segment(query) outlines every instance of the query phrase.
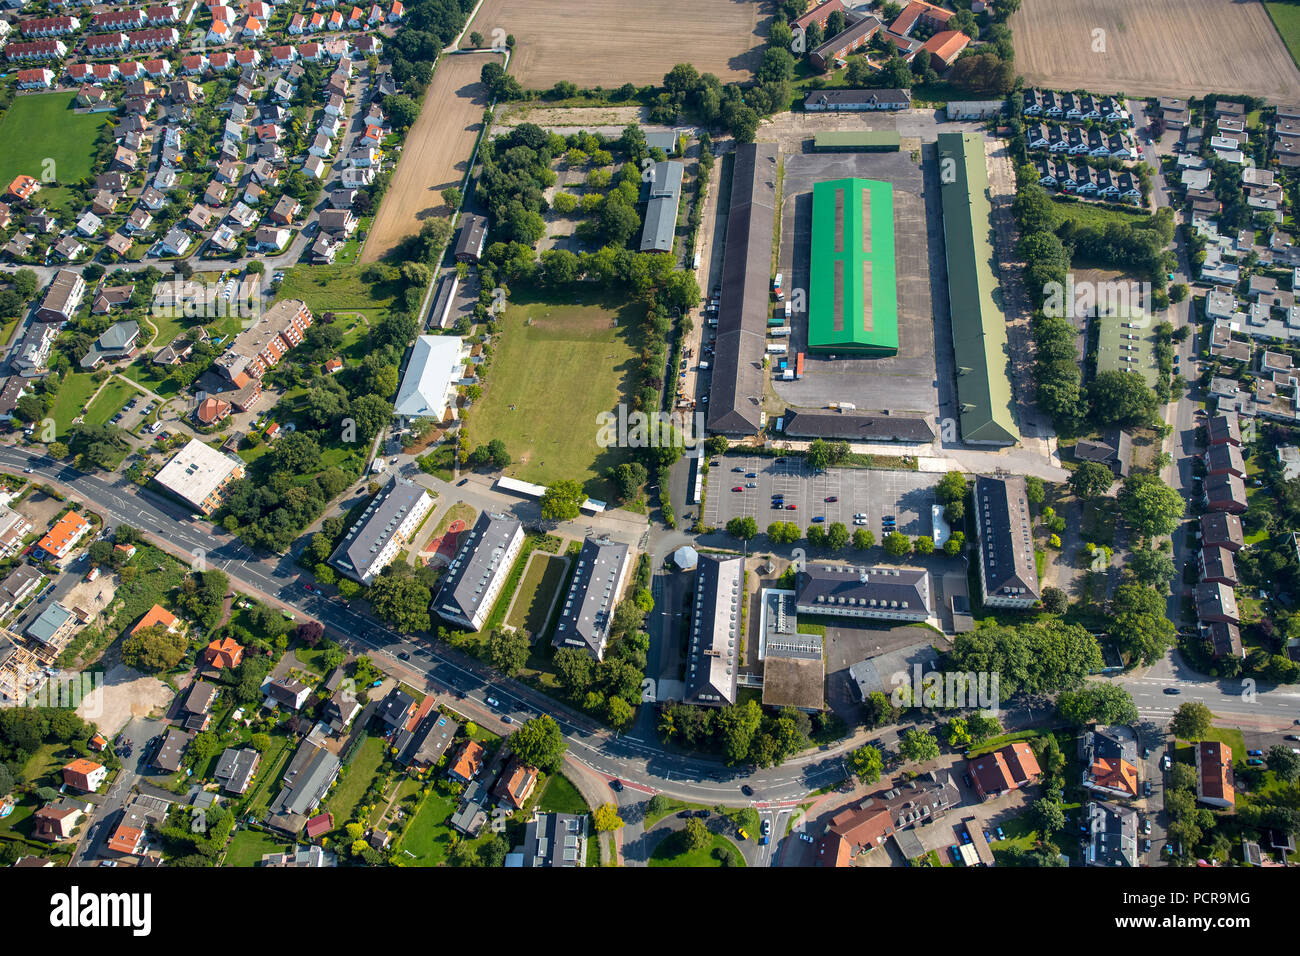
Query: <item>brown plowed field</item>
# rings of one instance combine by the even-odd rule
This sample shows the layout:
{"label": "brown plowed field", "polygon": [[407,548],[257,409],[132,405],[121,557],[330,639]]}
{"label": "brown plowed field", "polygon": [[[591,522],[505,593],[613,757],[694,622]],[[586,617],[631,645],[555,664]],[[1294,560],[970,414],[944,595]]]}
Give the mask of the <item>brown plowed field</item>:
{"label": "brown plowed field", "polygon": [[469,29],[481,34],[489,45],[495,28],[517,39],[509,70],[525,88],[545,89],[564,79],[583,87],[617,87],[629,82],[640,85],[659,82],[676,63],[692,63],[701,73],[712,72],[724,82],[748,78],[759,61],[766,27],[760,36],[759,21],[770,19],[770,8],[750,0],[512,0],[485,0]]}
{"label": "brown plowed field", "polygon": [[[1057,0],[1026,0],[1012,19],[1017,68],[1028,84],[1066,90],[1083,89],[1099,92],[1121,92],[1136,96],[1241,93],[1264,97],[1275,103],[1300,101],[1300,73],[1259,0]],[[1104,40],[1104,52],[1093,52],[1097,39]]]}
{"label": "brown plowed field", "polygon": [[441,199],[440,190],[462,184],[481,124],[482,114],[488,104],[486,93],[478,79],[484,64],[495,58],[494,53],[448,55],[439,59],[419,117],[406,139],[401,158],[374,221],[360,260],[366,263],[380,260],[406,237],[419,231],[424,221],[433,216],[446,216],[451,213]]}

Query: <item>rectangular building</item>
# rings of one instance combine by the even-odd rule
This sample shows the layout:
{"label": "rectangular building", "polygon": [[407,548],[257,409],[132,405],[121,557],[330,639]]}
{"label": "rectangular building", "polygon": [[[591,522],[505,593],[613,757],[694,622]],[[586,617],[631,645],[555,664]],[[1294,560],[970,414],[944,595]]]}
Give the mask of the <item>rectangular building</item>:
{"label": "rectangular building", "polygon": [[159,487],[180,499],[204,515],[210,515],[219,508],[226,489],[231,482],[244,477],[245,469],[243,462],[214,449],[197,439],[192,439],[155,475],[154,480]]}
{"label": "rectangular building", "polygon": [[374,496],[357,522],[352,526],[329,559],[329,563],[350,578],[367,585],[390,563],[409,540],[433,506],[433,499],[423,488],[409,481],[393,478]]}
{"label": "rectangular building", "polygon": [[684,169],[682,162],[667,161],[654,164],[651,169],[643,232],[639,248],[640,252],[672,252]]}
{"label": "rectangular building", "polygon": [[456,386],[461,384],[466,355],[463,341],[460,337],[435,335],[420,335],[417,339],[402,379],[394,406],[394,415],[409,419],[426,418],[442,422],[454,400]]}
{"label": "rectangular building", "polygon": [[850,178],[815,183],[813,191],[809,317],[809,351],[886,356],[898,353],[897,297],[892,186],[887,182]]}
{"label": "rectangular building", "polygon": [[448,569],[433,603],[433,612],[450,624],[475,631],[481,629],[522,546],[524,535],[522,523],[508,514],[485,513],[481,514],[472,529],[467,531],[456,555]]}
{"label": "rectangular building", "polygon": [[738,656],[742,595],[743,561],[740,557],[726,558],[701,554],[697,567],[695,592],[688,643],[685,703],[720,707],[735,703],[738,683]]}
{"label": "rectangular building", "polygon": [[1004,317],[992,295],[998,283],[991,265],[995,257],[989,238],[991,209],[988,194],[989,185],[983,138],[977,134],[941,133],[937,137],[953,344],[957,367],[957,387],[962,441],[974,444],[1012,445],[1021,439],[1013,414],[1014,401],[1007,373],[1008,349]]}
{"label": "rectangular building", "polygon": [[55,275],[34,315],[39,322],[65,322],[71,319],[83,299],[86,286],[83,278],[80,273],[61,268]]}
{"label": "rectangular building", "polygon": [[604,539],[587,538],[582,546],[552,643],[556,648],[567,647],[584,649],[597,660],[602,660],[614,611],[625,583],[630,564],[628,545]]}
{"label": "rectangular building", "polygon": [[975,483],[975,515],[982,600],[987,606],[1026,609],[1038,603],[1040,595],[1032,533],[1032,526],[1024,478],[1020,476],[995,477],[978,476]]}
{"label": "rectangular building", "polygon": [[818,614],[869,619],[923,622],[931,616],[931,601],[928,572],[920,568],[898,567],[872,568],[843,565],[813,563],[798,575],[797,613]]}
{"label": "rectangular building", "polygon": [[764,360],[768,312],[770,308],[770,272],[775,214],[778,148],[775,144],[746,144],[735,150],[731,196],[721,276],[721,287],[711,395],[706,423],[708,431],[731,435],[753,435],[763,427]]}

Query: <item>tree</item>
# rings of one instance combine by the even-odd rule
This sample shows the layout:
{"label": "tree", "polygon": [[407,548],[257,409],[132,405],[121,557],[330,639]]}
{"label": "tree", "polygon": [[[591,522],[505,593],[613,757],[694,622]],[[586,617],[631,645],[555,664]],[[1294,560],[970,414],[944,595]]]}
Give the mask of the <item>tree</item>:
{"label": "tree", "polygon": [[849,541],[849,533],[846,526],[840,522],[833,522],[826,528],[826,546],[833,551],[841,551],[846,547]]}
{"label": "tree", "polygon": [[696,817],[691,817],[686,823],[684,830],[684,841],[687,852],[698,852],[709,846],[712,842],[712,838],[703,821]]}
{"label": "tree", "polygon": [[540,503],[542,517],[546,520],[556,522],[572,520],[580,514],[580,506],[587,499],[579,482],[569,479],[563,479],[552,484],[543,494]]}
{"label": "tree", "polygon": [[938,743],[934,736],[930,733],[920,729],[914,728],[906,731],[901,737],[899,743],[899,752],[906,760],[916,762],[923,762],[937,758],[940,754]]}
{"label": "tree", "polygon": [[1126,569],[1139,584],[1164,592],[1175,575],[1176,571],[1172,558],[1169,554],[1154,548],[1135,548],[1130,552]]}
{"label": "tree", "polygon": [[1300,777],[1300,757],[1289,747],[1282,745],[1274,745],[1267,751],[1267,759],[1268,769],[1272,771],[1283,781],[1287,783],[1295,783]]}
{"label": "tree", "polygon": [[811,469],[818,472],[825,470],[830,463],[830,448],[824,440],[819,438],[813,440],[805,453],[805,460]]}
{"label": "tree", "polygon": [[[431,625],[429,606],[432,600],[432,590],[414,577],[390,573],[380,573],[366,591],[366,597],[375,613],[380,617],[406,632],[428,631]],[[391,572],[391,567],[384,571]]]}
{"label": "tree", "polygon": [[559,727],[552,717],[545,714],[525,722],[509,739],[512,752],[525,764],[536,768],[548,774],[558,772],[568,749]]}
{"label": "tree", "polygon": [[1118,496],[1119,510],[1129,524],[1143,537],[1156,537],[1171,534],[1185,511],[1185,503],[1179,492],[1167,485],[1156,474],[1145,473],[1131,475],[1126,479]]}
{"label": "tree", "polygon": [[879,780],[883,767],[883,761],[880,749],[867,745],[858,748],[851,753],[849,759],[850,770],[865,784],[872,784]]}
{"label": "tree", "polygon": [[593,678],[594,662],[592,658],[585,650],[565,647],[556,651],[552,661],[561,686],[571,700],[581,700],[590,688]]}
{"label": "tree", "polygon": [[625,824],[620,816],[614,803],[608,802],[596,808],[593,814],[593,824],[597,832],[607,832],[619,829]]}
{"label": "tree", "polygon": [[1176,737],[1195,742],[1204,738],[1210,731],[1214,715],[1204,703],[1197,701],[1189,701],[1179,706],[1170,722],[1170,730]]}
{"label": "tree", "polygon": [[251,746],[260,753],[264,753],[269,750],[272,744],[272,740],[269,734],[262,732],[251,734],[250,741]]}
{"label": "tree", "polygon": [[1106,682],[1091,682],[1077,691],[1064,691],[1057,697],[1057,709],[1062,718],[1077,726],[1082,726],[1090,723],[1127,724],[1136,722],[1138,718],[1137,708],[1130,694],[1118,684]]}
{"label": "tree", "polygon": [[727,522],[726,529],[729,534],[741,541],[748,541],[757,535],[758,527],[755,518],[751,516],[737,516]]}
{"label": "tree", "polygon": [[1166,615],[1165,600],[1161,593],[1148,586],[1126,583],[1118,587],[1111,606],[1112,632],[1121,648],[1130,658],[1138,659],[1149,665],[1161,658],[1177,637],[1175,627]]}
{"label": "tree", "polygon": [[927,535],[917,536],[913,544],[913,550],[918,555],[928,555],[933,554],[935,548],[933,539]]}
{"label": "tree", "polygon": [[528,639],[523,632],[499,629],[493,631],[487,642],[488,657],[492,665],[507,676],[515,676],[527,663],[530,647]]}
{"label": "tree", "polygon": [[892,531],[886,535],[883,542],[886,553],[892,557],[901,557],[908,554],[912,549],[912,542],[907,536],[897,531]]}
{"label": "tree", "polygon": [[1124,371],[1111,370],[1097,373],[1088,389],[1093,419],[1098,425],[1121,424],[1137,424],[1148,421],[1156,410],[1158,402],[1154,391],[1147,386],[1142,376],[1136,376]]}
{"label": "tree", "polygon": [[964,474],[959,471],[950,471],[945,473],[936,486],[936,496],[939,502],[945,505],[958,501],[964,500],[967,492],[967,485]]}
{"label": "tree", "polygon": [[1106,494],[1114,481],[1114,476],[1110,468],[1098,462],[1085,461],[1079,465],[1071,475],[1069,481],[1072,492],[1079,498],[1085,500],[1094,499]]}
{"label": "tree", "polygon": [[1042,592],[1042,601],[1045,610],[1049,613],[1059,615],[1064,614],[1068,609],[1069,600],[1067,594],[1061,589],[1054,587],[1045,587]]}
{"label": "tree", "polygon": [[1026,487],[1026,497],[1033,505],[1041,505],[1045,498],[1045,486],[1042,479],[1034,475],[1030,475],[1025,477]]}
{"label": "tree", "polygon": [[318,645],[324,634],[324,627],[319,621],[310,620],[300,623],[295,629],[295,635],[296,639],[310,648],[314,648]]}
{"label": "tree", "polygon": [[1066,823],[1065,811],[1061,803],[1057,800],[1047,797],[1041,797],[1033,802],[1030,807],[1031,818],[1035,827],[1044,837],[1048,837],[1064,828]]}
{"label": "tree", "polygon": [[607,699],[606,706],[606,718],[610,725],[617,730],[623,730],[630,725],[634,716],[634,710],[631,704],[624,698],[620,696],[612,696]]}
{"label": "tree", "polygon": [[853,532],[852,541],[854,549],[859,550],[867,550],[874,546],[875,543],[874,534],[868,529],[860,527]]}
{"label": "tree", "polygon": [[147,673],[155,673],[171,669],[179,663],[188,647],[188,640],[183,632],[171,633],[164,625],[154,625],[131,634],[123,641],[121,652],[123,663]]}

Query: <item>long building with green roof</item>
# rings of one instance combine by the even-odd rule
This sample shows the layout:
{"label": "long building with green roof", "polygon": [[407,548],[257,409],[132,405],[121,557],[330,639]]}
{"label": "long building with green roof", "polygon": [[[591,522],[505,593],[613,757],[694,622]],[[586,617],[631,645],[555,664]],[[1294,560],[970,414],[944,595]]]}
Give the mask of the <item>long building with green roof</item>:
{"label": "long building with green roof", "polygon": [[881,356],[894,355],[898,350],[898,310],[892,184],[857,177],[814,183],[813,192],[810,293],[809,298],[809,351]]}
{"label": "long building with green roof", "polygon": [[1005,319],[992,294],[998,282],[993,272],[994,251],[989,240],[991,208],[988,196],[988,175],[982,136],[968,133],[940,133],[937,138],[952,332],[962,441],[977,444],[1009,445],[1018,443],[1021,437],[1014,419],[1012,388],[1007,375],[1008,353]]}

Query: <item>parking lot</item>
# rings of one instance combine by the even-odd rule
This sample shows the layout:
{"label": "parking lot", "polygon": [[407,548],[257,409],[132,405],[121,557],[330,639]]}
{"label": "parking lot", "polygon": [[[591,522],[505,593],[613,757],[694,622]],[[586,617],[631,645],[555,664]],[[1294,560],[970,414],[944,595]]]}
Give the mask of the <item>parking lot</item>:
{"label": "parking lot", "polygon": [[[805,529],[819,516],[826,524],[840,522],[853,529],[855,514],[866,514],[865,526],[879,538],[885,528],[883,519],[892,516],[897,530],[911,537],[931,533],[930,507],[935,503],[935,476],[926,473],[850,468],[834,468],[815,473],[798,457],[780,459],[729,454],[714,460],[719,463],[710,469],[709,486],[703,514],[704,524],[721,528],[734,516],[754,516],[761,530],[774,521],[792,521]],[[783,495],[782,509],[772,508],[772,496]]]}

